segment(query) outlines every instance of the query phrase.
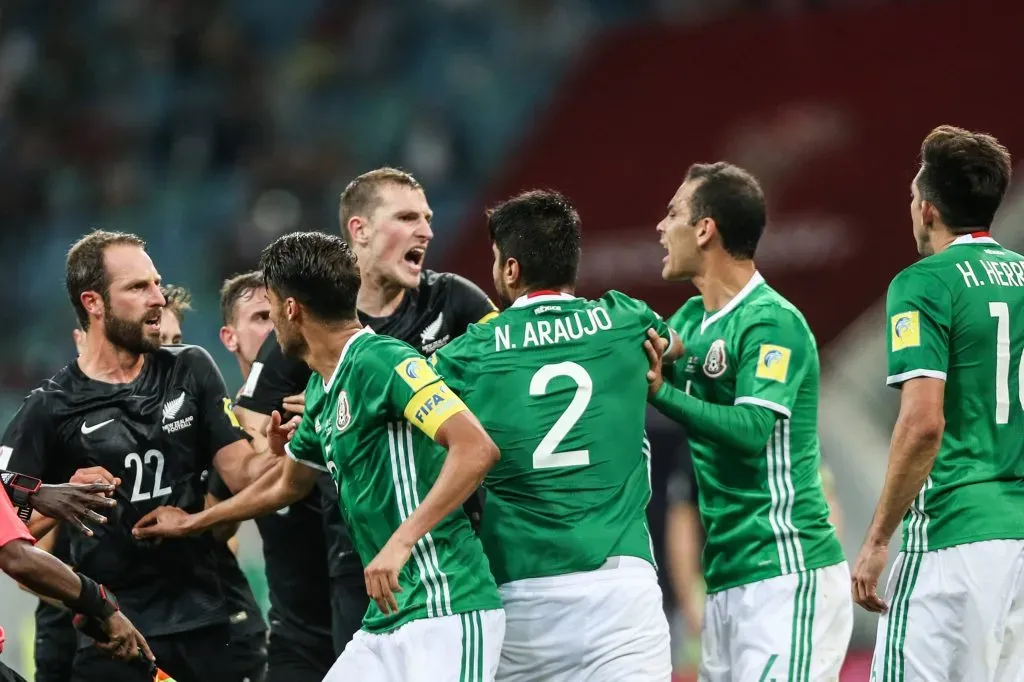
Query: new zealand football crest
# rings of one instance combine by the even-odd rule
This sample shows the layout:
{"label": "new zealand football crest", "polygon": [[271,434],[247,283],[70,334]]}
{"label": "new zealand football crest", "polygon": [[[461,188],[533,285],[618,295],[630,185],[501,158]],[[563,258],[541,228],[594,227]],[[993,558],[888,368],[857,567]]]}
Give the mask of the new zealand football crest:
{"label": "new zealand football crest", "polygon": [[703,369],[705,375],[711,378],[716,378],[722,375],[727,369],[727,362],[724,339],[717,339],[712,343],[704,360]]}
{"label": "new zealand football crest", "polygon": [[339,397],[336,424],[336,429],[340,432],[347,428],[351,421],[351,413],[346,391],[342,390]]}

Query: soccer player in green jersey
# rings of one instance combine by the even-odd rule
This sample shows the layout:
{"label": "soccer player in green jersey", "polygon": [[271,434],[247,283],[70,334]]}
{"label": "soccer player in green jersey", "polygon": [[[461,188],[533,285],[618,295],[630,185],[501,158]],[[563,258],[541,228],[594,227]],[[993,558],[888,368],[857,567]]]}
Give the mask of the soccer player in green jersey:
{"label": "soccer player in green jersey", "polygon": [[[853,572],[855,600],[867,610],[880,613],[872,676],[878,682],[917,680],[929,682],[1020,679],[1024,668],[1024,256],[999,246],[987,233],[1008,186],[1011,172],[1010,153],[993,137],[943,125],[929,133],[921,147],[921,166],[911,185],[913,233],[922,259],[897,274],[887,292],[888,340],[888,385],[900,388],[900,409],[891,440],[888,469],[880,500]],[[889,542],[903,518],[902,549],[890,575],[884,601],[875,594]]]}
{"label": "soccer player in green jersey", "polygon": [[504,616],[499,595],[480,542],[461,506],[499,458],[498,450],[478,422],[419,353],[400,340],[375,334],[357,321],[356,300],[360,278],[354,254],[342,238],[318,233],[297,233],[281,237],[265,249],[261,257],[277,340],[287,355],[301,358],[314,370],[305,392],[305,414],[290,438],[278,412],[272,413],[268,439],[272,452],[288,455],[279,467],[228,500],[190,517],[179,509],[162,508],[139,523],[137,537],[178,535],[198,532],[214,524],[251,518],[297,502],[312,491],[318,471],[329,471],[338,487],[342,513],[363,564],[367,591],[372,599],[360,629],[326,676],[324,682],[463,682],[493,680],[504,633]]}
{"label": "soccer player in green jersey", "polygon": [[[650,328],[670,339],[670,329],[646,304],[614,291],[594,301],[574,296],[580,253],[580,218],[569,202],[558,193],[534,190],[511,199],[489,212],[496,289],[506,308],[486,325],[475,325],[432,357],[441,374],[476,414],[503,454],[484,482],[485,498],[480,535],[503,598],[507,622],[497,679],[506,682],[619,682],[667,682],[671,674],[669,636],[645,512],[650,496],[650,452],[644,433],[647,387],[643,374],[648,365],[641,347]],[[670,356],[681,352],[677,339]]]}
{"label": "soccer player in green jersey", "polygon": [[659,411],[687,427],[698,490],[699,511],[707,536],[703,557],[708,594],[702,634],[700,676],[701,681],[837,680],[853,628],[848,569],[832,526],[819,472],[820,455],[817,428],[819,366],[816,342],[802,314],[762,279],[752,259],[766,223],[765,199],[757,182],[748,172],[726,163],[692,165],[657,228],[667,252],[662,273],[665,280],[691,280],[699,292],[670,317],[669,324],[680,335],[685,352],[662,380],[660,360],[651,345],[650,401]]}

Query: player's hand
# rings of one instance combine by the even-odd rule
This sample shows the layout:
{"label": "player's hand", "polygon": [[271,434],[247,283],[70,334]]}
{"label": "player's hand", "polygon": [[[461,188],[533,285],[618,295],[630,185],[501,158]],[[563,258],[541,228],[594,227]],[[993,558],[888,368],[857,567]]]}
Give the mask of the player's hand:
{"label": "player's hand", "polygon": [[102,628],[108,638],[106,642],[97,641],[96,646],[119,660],[128,661],[134,660],[141,654],[151,662],[155,662],[155,657],[144,637],[119,610],[103,623]]}
{"label": "player's hand", "polygon": [[171,506],[160,506],[143,516],[134,526],[132,532],[134,538],[138,540],[153,538],[179,538],[189,536],[192,532],[192,515],[180,508]]}
{"label": "player's hand", "polygon": [[283,403],[283,407],[286,411],[296,415],[303,415],[305,411],[305,395],[303,391],[302,393],[284,398]]}
{"label": "player's hand", "polygon": [[301,417],[294,417],[286,423],[282,424],[282,415],[276,410],[272,412],[268,425],[266,437],[268,442],[269,451],[276,456],[282,456],[286,455],[285,446],[292,437],[299,424],[301,421]]}
{"label": "player's hand", "polygon": [[364,570],[364,578],[368,595],[373,599],[384,614],[397,613],[398,609],[395,593],[402,591],[398,579],[399,573],[408,561],[412,550],[412,545],[401,540],[393,534],[387,543]]}
{"label": "player's hand", "polygon": [[888,605],[877,595],[877,588],[880,577],[886,563],[888,552],[888,546],[868,541],[863,546],[857,558],[851,575],[853,600],[867,611],[875,613],[885,613],[888,609]]}
{"label": "player's hand", "polygon": [[658,335],[652,328],[647,331],[648,340],[644,341],[644,349],[647,355],[649,365],[649,369],[647,373],[647,379],[649,388],[648,392],[649,396],[653,396],[661,386],[663,382],[662,369],[662,357],[668,345],[668,341]]}
{"label": "player's hand", "polygon": [[56,485],[42,485],[31,498],[31,506],[43,515],[69,524],[88,536],[94,536],[93,531],[84,524],[84,520],[99,524],[107,524],[107,518],[93,510],[114,508],[116,500],[110,498],[114,490],[114,485],[106,483],[96,483],[80,485],[68,483]]}
{"label": "player's hand", "polygon": [[78,469],[71,478],[69,482],[75,484],[107,484],[117,486],[121,484],[121,479],[114,476],[103,467],[96,466],[86,468]]}

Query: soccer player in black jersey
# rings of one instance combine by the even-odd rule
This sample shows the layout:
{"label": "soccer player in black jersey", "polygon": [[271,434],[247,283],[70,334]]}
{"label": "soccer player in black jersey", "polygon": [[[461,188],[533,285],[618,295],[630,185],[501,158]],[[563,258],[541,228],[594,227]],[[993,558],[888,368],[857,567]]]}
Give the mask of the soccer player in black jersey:
{"label": "soccer player in black jersey", "polygon": [[[267,682],[321,682],[335,660],[331,629],[328,573],[325,559],[327,550],[322,525],[319,493],[315,493],[283,510],[256,519],[263,545],[264,561],[271,606]],[[221,312],[223,320],[220,336],[222,342],[238,361],[243,381],[247,380],[262,342],[272,330],[269,314],[270,306],[261,272],[250,272],[226,280],[221,291]],[[256,448],[261,451],[265,446],[265,436],[256,430],[251,434]],[[221,500],[227,496],[210,489]]]}
{"label": "soccer player in black jersey", "polygon": [[[229,546],[238,529],[238,524],[230,524],[213,530],[214,537],[217,541],[214,545],[216,572],[221,581],[227,603],[230,609],[230,641],[228,654],[236,665],[235,669],[244,673],[243,679],[253,682],[264,682],[267,656],[266,641],[266,625],[249,583],[239,566],[233,550]],[[191,309],[191,293],[182,286],[163,285],[160,289],[165,299],[160,331],[161,345],[177,345],[183,343],[183,322],[185,313]],[[207,506],[231,496],[231,492],[214,470],[207,478]],[[269,306],[268,302],[268,326],[272,326],[269,321]]]}
{"label": "soccer player in black jersey", "polygon": [[[71,536],[71,560],[77,569],[106,584],[120,597],[121,607],[149,641],[160,666],[180,682],[240,682],[244,677],[227,654],[230,612],[216,573],[214,540],[209,534],[181,541],[137,542],[130,533],[137,519],[164,503],[199,511],[203,508],[205,489],[201,474],[214,465],[234,491],[243,488],[273,464],[269,456],[256,455],[232,412],[222,377],[207,352],[197,346],[160,347],[160,319],[164,302],[158,275],[140,240],[132,235],[97,231],[83,238],[69,250],[66,276],[68,292],[86,336],[82,355],[30,394],[1,439],[10,453],[9,468],[51,482],[115,482],[117,506],[92,538],[76,532]],[[80,638],[71,682],[149,682],[144,672],[107,657]]]}
{"label": "soccer player in black jersey", "polygon": [[[495,306],[477,286],[454,274],[433,272],[422,267],[432,236],[431,223],[432,213],[421,185],[410,174],[391,168],[382,168],[363,174],[352,181],[341,195],[339,215],[342,236],[349,241],[358,258],[361,281],[357,302],[359,321],[377,332],[399,338],[428,356],[464,331],[470,324],[487,321],[497,313]],[[335,645],[339,654],[360,624],[368,602],[361,565],[342,524],[334,484],[326,473],[320,486],[330,549],[329,562]],[[248,429],[262,430],[273,410],[289,411],[285,398],[303,392],[311,371],[302,361],[284,356],[273,334],[265,341],[237,403],[236,412]],[[466,510],[479,514],[479,502],[472,498]]]}

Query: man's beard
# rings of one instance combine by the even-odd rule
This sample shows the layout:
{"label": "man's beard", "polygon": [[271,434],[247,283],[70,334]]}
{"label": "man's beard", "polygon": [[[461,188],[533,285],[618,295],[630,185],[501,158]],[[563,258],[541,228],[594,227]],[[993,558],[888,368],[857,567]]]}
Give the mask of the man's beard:
{"label": "man's beard", "polygon": [[278,343],[284,355],[293,359],[304,360],[307,354],[308,346],[301,334],[281,333],[284,330],[279,330],[277,334]]}
{"label": "man's beard", "polygon": [[[107,340],[114,346],[135,354],[141,354],[158,350],[160,346],[159,338],[146,337],[144,320],[133,321],[108,314],[105,320],[104,331]],[[147,313],[148,317],[152,313]]]}

